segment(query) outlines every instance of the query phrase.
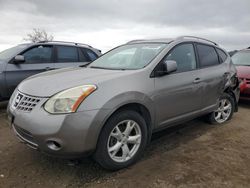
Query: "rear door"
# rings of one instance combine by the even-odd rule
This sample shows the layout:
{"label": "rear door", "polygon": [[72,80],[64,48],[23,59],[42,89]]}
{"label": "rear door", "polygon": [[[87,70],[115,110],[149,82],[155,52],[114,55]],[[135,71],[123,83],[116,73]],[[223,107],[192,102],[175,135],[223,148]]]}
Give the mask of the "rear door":
{"label": "rear door", "polygon": [[86,54],[83,54],[80,49],[79,47],[71,46],[57,45],[55,49],[56,59],[55,68],[59,68],[74,67],[87,64],[89,61],[88,57],[86,57]]}
{"label": "rear door", "polygon": [[23,55],[25,59],[25,62],[21,63],[15,64],[11,60],[8,64],[6,68],[6,83],[8,90],[9,95],[11,95],[14,90],[19,83],[23,80],[28,77],[45,71],[54,69],[53,56],[53,46],[51,45],[38,45],[30,48],[19,54],[19,55]]}
{"label": "rear door", "polygon": [[214,47],[212,46],[207,45],[203,44],[196,44],[196,50],[198,55],[199,63],[199,69],[197,72],[197,76],[200,80],[200,85],[203,93],[202,104],[203,108],[211,107],[216,104],[220,96],[224,86],[225,76],[227,76],[227,70],[225,64],[221,64],[219,58],[219,57]]}

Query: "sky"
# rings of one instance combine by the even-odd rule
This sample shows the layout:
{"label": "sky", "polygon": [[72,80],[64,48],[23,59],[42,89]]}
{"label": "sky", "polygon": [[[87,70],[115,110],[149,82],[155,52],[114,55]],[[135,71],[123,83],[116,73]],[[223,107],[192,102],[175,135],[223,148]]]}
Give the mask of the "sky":
{"label": "sky", "polygon": [[24,42],[23,38],[35,28],[43,29],[54,36],[54,40],[59,40],[86,43],[96,48],[100,49],[104,52],[119,45],[135,39],[168,38],[173,38],[184,35],[189,35],[203,37],[215,41],[228,51],[232,50],[245,48],[250,46],[250,0],[149,0],[0,0],[0,51]]}

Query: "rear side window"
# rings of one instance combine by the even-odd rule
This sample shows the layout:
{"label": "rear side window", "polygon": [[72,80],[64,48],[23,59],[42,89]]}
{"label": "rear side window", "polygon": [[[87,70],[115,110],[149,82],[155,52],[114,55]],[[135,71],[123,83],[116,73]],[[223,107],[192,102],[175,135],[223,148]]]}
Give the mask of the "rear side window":
{"label": "rear side window", "polygon": [[82,62],[89,62],[90,61],[89,58],[86,53],[83,52],[81,48],[78,48],[79,52],[79,61]]}
{"label": "rear side window", "polygon": [[228,58],[227,57],[226,53],[222,50],[217,48],[216,50],[217,50],[220,60],[221,63],[226,62],[224,61]]}
{"label": "rear side window", "polygon": [[200,62],[200,65],[203,69],[203,67],[207,67],[215,65],[218,65],[219,63],[218,55],[217,54],[214,48],[210,46],[199,44],[198,43],[197,48],[198,54]]}
{"label": "rear side window", "polygon": [[190,71],[196,69],[196,59],[193,44],[183,44],[179,45],[174,48],[170,52],[167,56],[166,59],[168,60],[172,60],[176,61],[177,65],[177,72],[181,72]]}
{"label": "rear side window", "polygon": [[82,48],[82,52],[83,50],[88,56],[91,62],[92,61],[93,61],[97,59],[98,57],[94,52],[88,49],[86,49]]}
{"label": "rear side window", "polygon": [[42,46],[37,46],[28,50],[21,55],[23,55],[25,59],[25,63],[35,63],[33,64],[42,63],[49,63],[51,62],[52,52],[52,46],[44,46],[40,45]]}
{"label": "rear side window", "polygon": [[64,46],[57,46],[57,62],[77,62],[79,61],[78,56],[78,51],[76,47]]}

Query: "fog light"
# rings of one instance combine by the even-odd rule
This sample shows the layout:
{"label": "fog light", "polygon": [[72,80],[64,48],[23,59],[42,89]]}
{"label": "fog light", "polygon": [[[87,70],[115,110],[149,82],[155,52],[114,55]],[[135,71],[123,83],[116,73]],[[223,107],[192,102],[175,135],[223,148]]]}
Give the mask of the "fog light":
{"label": "fog light", "polygon": [[58,142],[54,141],[50,141],[52,140],[48,141],[47,140],[47,145],[49,149],[56,151],[60,150],[61,148],[61,146]]}

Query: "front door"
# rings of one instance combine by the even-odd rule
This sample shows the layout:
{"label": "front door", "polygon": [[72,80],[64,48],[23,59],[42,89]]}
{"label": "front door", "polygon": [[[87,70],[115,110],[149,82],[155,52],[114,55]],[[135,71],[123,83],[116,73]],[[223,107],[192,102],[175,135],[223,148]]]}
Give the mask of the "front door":
{"label": "front door", "polygon": [[20,63],[16,64],[12,62],[9,62],[6,68],[6,82],[9,96],[11,95],[18,84],[26,78],[35,74],[41,73],[41,72],[49,70],[54,69],[54,64],[52,60],[52,46],[46,45],[37,45],[39,46],[32,47],[27,50],[19,55],[23,55],[25,59],[24,63]]}
{"label": "front door", "polygon": [[197,66],[195,53],[193,44],[189,43],[185,43],[178,45],[171,50],[164,59],[176,61],[177,65],[177,71],[167,75],[160,77],[155,78],[155,92],[154,101],[156,105],[156,116],[158,128],[164,126],[168,125],[168,123],[172,123],[179,120],[184,116],[188,114],[196,111],[201,108],[201,103],[202,93],[200,90],[199,80],[196,80],[196,68]]}

